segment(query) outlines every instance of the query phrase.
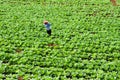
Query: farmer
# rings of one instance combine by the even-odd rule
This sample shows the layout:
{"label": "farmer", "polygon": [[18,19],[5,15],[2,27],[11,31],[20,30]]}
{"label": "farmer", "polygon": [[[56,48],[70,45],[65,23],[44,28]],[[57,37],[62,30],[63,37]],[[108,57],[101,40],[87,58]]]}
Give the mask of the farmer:
{"label": "farmer", "polygon": [[46,28],[48,35],[51,36],[51,25],[48,21],[44,21],[44,25]]}

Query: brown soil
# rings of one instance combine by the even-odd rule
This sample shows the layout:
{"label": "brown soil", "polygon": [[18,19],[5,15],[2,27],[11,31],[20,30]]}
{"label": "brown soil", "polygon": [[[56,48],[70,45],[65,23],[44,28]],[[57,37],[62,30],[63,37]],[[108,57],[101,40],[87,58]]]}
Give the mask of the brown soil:
{"label": "brown soil", "polygon": [[18,80],[22,80],[24,79],[20,76],[19,75]]}
{"label": "brown soil", "polygon": [[52,43],[47,45],[53,47],[57,45]]}
{"label": "brown soil", "polygon": [[17,53],[21,53],[22,51],[22,49],[17,49],[15,50]]}

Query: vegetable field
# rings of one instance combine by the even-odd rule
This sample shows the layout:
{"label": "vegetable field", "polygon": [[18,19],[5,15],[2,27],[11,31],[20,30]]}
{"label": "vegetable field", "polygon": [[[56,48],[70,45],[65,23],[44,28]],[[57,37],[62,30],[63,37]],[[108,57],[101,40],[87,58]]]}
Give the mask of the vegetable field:
{"label": "vegetable field", "polygon": [[[109,0],[52,0],[0,0],[0,80],[120,80],[120,6],[112,6]],[[52,25],[52,35],[49,37],[46,32],[43,22],[44,20],[48,20]],[[118,4],[120,1],[118,0]]]}

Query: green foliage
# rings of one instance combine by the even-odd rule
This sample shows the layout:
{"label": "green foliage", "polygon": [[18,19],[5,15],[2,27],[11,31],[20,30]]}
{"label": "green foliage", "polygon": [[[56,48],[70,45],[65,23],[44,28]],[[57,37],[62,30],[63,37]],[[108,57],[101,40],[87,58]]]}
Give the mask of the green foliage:
{"label": "green foliage", "polygon": [[[17,80],[18,77],[21,77],[26,80],[56,80],[95,80],[93,79],[102,80],[119,80],[120,78],[120,38],[120,10],[118,6],[114,7],[107,2],[107,0],[80,0],[74,0],[76,1],[68,0],[0,0],[0,80]],[[43,25],[43,20],[48,20],[52,25],[52,35],[49,38]]]}

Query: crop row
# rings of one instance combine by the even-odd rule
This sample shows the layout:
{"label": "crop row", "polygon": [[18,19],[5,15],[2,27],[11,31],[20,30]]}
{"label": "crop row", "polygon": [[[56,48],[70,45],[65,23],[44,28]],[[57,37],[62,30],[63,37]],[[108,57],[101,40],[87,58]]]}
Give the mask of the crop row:
{"label": "crop row", "polygon": [[[118,78],[116,79],[120,78],[119,73],[120,75],[119,71],[113,71],[107,72],[109,71],[104,72],[103,70],[97,69],[92,70],[88,69],[78,69],[66,68],[68,69],[58,68],[52,67],[46,68],[42,68],[38,66],[28,65],[8,65],[10,66],[6,66],[6,68],[4,72],[1,74],[8,75],[8,77],[11,73],[14,77],[14,75],[19,76],[17,75],[21,76],[25,76],[26,74],[33,75],[39,75],[39,77],[46,76],[53,77],[51,78],[60,77],[58,78],[63,77],[70,78],[70,79],[74,78],[78,79],[80,78],[91,79],[95,79],[97,78],[102,79],[106,79],[104,78],[109,79],[114,79]],[[28,68],[29,66],[29,70]],[[107,77],[108,76],[110,77]]]}
{"label": "crop row", "polygon": [[[23,56],[22,54],[17,56],[13,54],[0,55],[0,59],[2,60],[2,63],[12,65],[28,64],[36,66],[39,66],[44,68],[45,67],[49,68],[50,67],[54,67],[66,69],[68,68],[79,69],[88,69],[92,70],[96,69],[100,69],[106,72],[109,71],[119,71],[120,64],[119,66],[118,62],[119,63],[120,56],[119,54],[115,54],[115,53],[110,55],[104,54],[100,53],[102,54],[92,54],[91,56],[89,52],[87,56],[87,54],[72,55],[74,56],[70,55],[68,56],[66,55],[65,57],[61,56],[47,56],[47,54],[45,58],[45,56],[42,56],[37,54],[35,55],[31,54],[27,54]],[[33,57],[28,57],[28,56],[32,56]]]}
{"label": "crop row", "polygon": [[[113,43],[96,41],[97,42],[92,43],[88,41],[79,43],[78,42],[72,43],[68,41],[69,42],[59,42],[60,41],[55,42],[33,42],[31,41],[27,42],[15,41],[15,43],[14,41],[12,45],[12,42],[9,44],[5,42],[1,43],[0,42],[1,47],[0,50],[1,52],[10,53],[16,53],[17,50],[20,50],[24,52],[24,53],[28,53],[26,52],[30,51],[34,53],[44,53],[43,55],[49,52],[50,53],[51,53],[56,50],[57,51],[63,53],[69,51],[67,52],[71,51],[75,53],[84,53],[82,52],[91,53],[109,53],[107,54],[114,53],[119,53],[120,49],[119,51],[119,41],[117,42],[113,42]],[[58,44],[56,43],[58,42]]]}

